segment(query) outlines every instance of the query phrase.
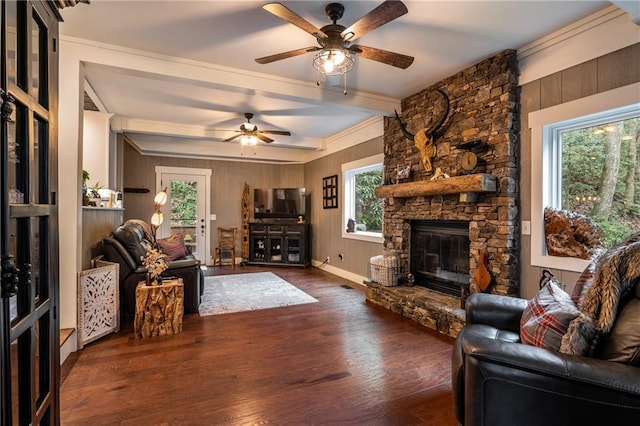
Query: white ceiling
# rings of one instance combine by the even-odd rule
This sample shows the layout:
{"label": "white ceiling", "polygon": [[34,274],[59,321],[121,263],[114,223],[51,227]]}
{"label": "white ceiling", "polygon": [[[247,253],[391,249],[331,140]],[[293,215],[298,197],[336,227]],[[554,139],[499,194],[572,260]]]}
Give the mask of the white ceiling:
{"label": "white ceiling", "polygon": [[[252,158],[276,161],[300,161],[302,153],[325,148],[327,141],[352,128],[374,122],[380,115],[391,115],[403,99],[503,49],[516,49],[609,5],[608,1],[405,1],[409,13],[363,36],[357,43],[414,56],[414,62],[406,71],[359,57],[347,78],[347,95],[342,94],[342,87],[318,86],[311,53],[265,65],[256,64],[255,58],[315,45],[313,36],[261,9],[265,1],[139,1],[93,0],[90,5],[82,4],[63,10],[61,50],[73,45],[81,53],[90,94],[103,111],[114,114],[112,129],[125,133],[141,151],[153,155],[180,155],[198,157],[247,157],[247,150],[241,151],[238,142],[221,142],[245,121],[242,113],[253,112],[259,129],[290,130],[291,136],[274,136],[275,142],[267,145],[261,143],[251,154]],[[284,5],[319,28],[330,23],[323,10],[328,1],[284,1]],[[339,24],[348,26],[377,6],[382,1],[343,1],[346,10]]]}

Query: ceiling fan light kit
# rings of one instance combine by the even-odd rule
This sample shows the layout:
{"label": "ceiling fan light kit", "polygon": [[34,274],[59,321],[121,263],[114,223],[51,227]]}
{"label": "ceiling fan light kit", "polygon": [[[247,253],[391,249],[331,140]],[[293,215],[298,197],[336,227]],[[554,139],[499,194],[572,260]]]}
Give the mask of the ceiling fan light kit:
{"label": "ceiling fan light kit", "polygon": [[275,141],[264,134],[271,134],[287,136],[291,135],[290,131],[270,130],[259,130],[257,125],[250,122],[254,115],[253,113],[245,113],[244,116],[247,121],[240,125],[240,131],[234,131],[238,134],[223,140],[226,142],[240,138],[241,145],[246,146],[255,146],[259,140],[260,140],[266,143],[270,143]]}
{"label": "ceiling fan light kit", "polygon": [[255,136],[249,136],[245,135],[240,138],[241,145],[248,146],[255,146],[257,143],[257,138],[253,137]]}
{"label": "ceiling fan light kit", "polygon": [[333,48],[329,49],[324,49],[314,55],[313,64],[314,68],[324,75],[339,75],[347,73],[353,68],[354,62],[354,58],[349,53],[349,52],[341,48]]}
{"label": "ceiling fan light kit", "polygon": [[314,68],[318,71],[318,75],[317,86],[322,79],[327,87],[339,85],[339,83],[343,83],[343,93],[347,95],[346,82],[346,75],[353,67],[355,61],[353,56],[347,51],[343,49],[324,49],[314,55],[313,64]]}
{"label": "ceiling fan light kit", "polygon": [[414,58],[406,55],[360,45],[350,45],[356,39],[373,30],[407,13],[407,8],[401,1],[387,0],[382,3],[348,28],[336,23],[344,14],[344,6],[339,3],[330,3],[325,8],[325,13],[333,23],[319,29],[315,26],[280,3],[268,3],[263,6],[265,10],[314,36],[320,47],[308,47],[255,59],[259,64],[264,64],[301,55],[310,52],[315,52],[313,59],[313,66],[320,76],[324,75],[326,82],[335,80],[327,77],[341,76],[345,87],[344,91],[346,95],[346,74],[353,68],[356,55],[400,68],[405,69],[413,62]]}

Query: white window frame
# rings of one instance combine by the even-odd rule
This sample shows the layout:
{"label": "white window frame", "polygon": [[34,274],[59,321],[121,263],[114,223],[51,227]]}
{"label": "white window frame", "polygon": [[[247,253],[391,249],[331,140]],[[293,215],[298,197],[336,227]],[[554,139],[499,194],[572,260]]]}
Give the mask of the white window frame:
{"label": "white window frame", "polygon": [[384,241],[382,232],[358,231],[351,233],[346,232],[348,218],[355,218],[355,201],[354,197],[355,191],[355,174],[366,172],[383,167],[384,154],[378,154],[348,163],[342,163],[343,191],[343,196],[342,235],[343,238],[359,240],[380,243]]}
{"label": "white window frame", "polygon": [[559,144],[552,144],[554,134],[575,127],[577,122],[583,123],[578,127],[587,127],[589,120],[600,120],[608,115],[628,113],[630,117],[640,113],[640,82],[530,113],[528,119],[531,132],[531,265],[569,271],[582,272],[589,262],[583,259],[551,256],[546,254],[543,211],[545,206],[560,206],[561,192],[557,190],[561,176],[561,164],[559,152]]}

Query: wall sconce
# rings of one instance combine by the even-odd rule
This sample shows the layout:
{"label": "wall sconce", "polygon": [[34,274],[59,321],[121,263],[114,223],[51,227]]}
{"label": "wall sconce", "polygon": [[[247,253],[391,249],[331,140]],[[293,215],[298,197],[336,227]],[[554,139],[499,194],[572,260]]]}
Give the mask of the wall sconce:
{"label": "wall sconce", "polygon": [[158,228],[160,227],[164,220],[162,212],[162,208],[166,203],[168,198],[167,193],[167,186],[164,189],[156,194],[154,198],[154,212],[151,218],[151,226],[153,241],[153,245],[157,250],[157,242],[156,233]]}

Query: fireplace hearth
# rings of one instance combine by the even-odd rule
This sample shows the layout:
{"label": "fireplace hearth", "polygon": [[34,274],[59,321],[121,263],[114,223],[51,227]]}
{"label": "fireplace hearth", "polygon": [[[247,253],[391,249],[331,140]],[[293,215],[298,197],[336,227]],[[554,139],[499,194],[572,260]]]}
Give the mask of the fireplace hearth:
{"label": "fireplace hearth", "polygon": [[415,284],[436,291],[459,298],[465,293],[469,285],[469,222],[465,221],[417,220],[413,220],[409,222],[411,227],[410,242],[410,271],[415,279]]}

